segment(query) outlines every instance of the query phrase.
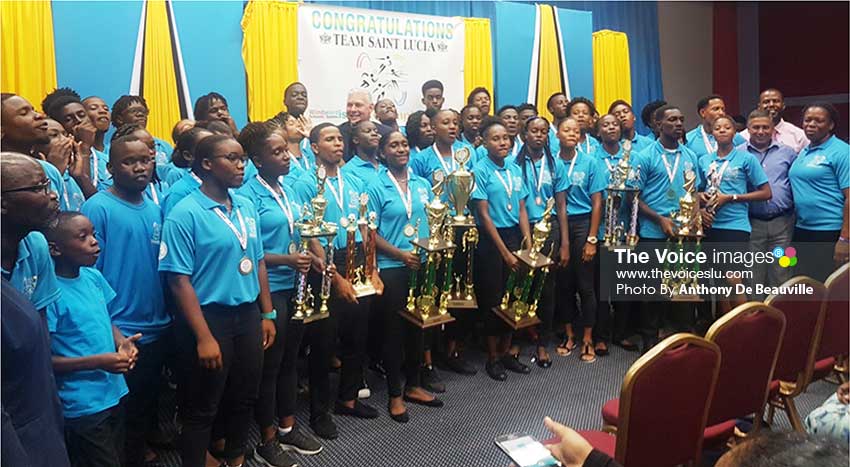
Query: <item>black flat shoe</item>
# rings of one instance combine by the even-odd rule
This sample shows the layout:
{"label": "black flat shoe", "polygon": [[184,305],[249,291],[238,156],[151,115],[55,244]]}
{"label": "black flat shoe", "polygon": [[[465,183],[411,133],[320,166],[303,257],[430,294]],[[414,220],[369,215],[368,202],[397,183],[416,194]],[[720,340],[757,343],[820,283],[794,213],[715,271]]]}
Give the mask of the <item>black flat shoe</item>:
{"label": "black flat shoe", "polygon": [[475,375],[477,372],[469,363],[457,354],[447,358],[445,362],[445,366],[450,370],[456,373],[464,375]]}
{"label": "black flat shoe", "polygon": [[507,377],[504,365],[500,361],[488,361],[485,366],[486,373],[493,379],[497,381],[505,381]]}
{"label": "black flat shoe", "polygon": [[409,420],[409,415],[407,411],[408,410],[406,410],[400,414],[392,414],[388,407],[388,411],[390,416],[392,420],[398,423],[407,423]]}
{"label": "black flat shoe", "polygon": [[518,356],[507,355],[502,357],[501,361],[505,368],[510,371],[521,374],[529,374],[531,370],[528,366],[520,362]]}
{"label": "black flat shoe", "polygon": [[545,369],[551,367],[552,363],[553,362],[549,359],[542,359],[538,358],[536,354],[532,354],[530,358],[531,362],[536,364],[539,367]]}
{"label": "black flat shoe", "polygon": [[[596,355],[601,357],[606,356],[609,354],[609,350],[606,343],[602,342],[597,342],[597,343],[594,348],[595,353]],[[600,347],[600,345],[604,346],[605,347]],[[626,350],[629,350],[627,349],[623,348]]]}
{"label": "black flat shoe", "polygon": [[403,397],[403,401],[410,403],[424,406],[434,408],[439,408],[444,406],[444,404],[441,400],[436,397],[430,401],[426,401],[415,399],[409,396],[405,395]]}
{"label": "black flat shoe", "polygon": [[[615,346],[616,345],[627,351],[634,352],[639,350],[640,349],[638,345],[634,343],[630,342],[626,340],[622,340],[624,341],[615,342]],[[598,348],[596,351],[597,351],[598,354]]]}
{"label": "black flat shoe", "polygon": [[378,411],[372,407],[362,403],[358,400],[355,400],[354,407],[352,408],[346,406],[338,400],[335,404],[334,413],[338,415],[351,416],[363,419],[373,419],[378,417]]}

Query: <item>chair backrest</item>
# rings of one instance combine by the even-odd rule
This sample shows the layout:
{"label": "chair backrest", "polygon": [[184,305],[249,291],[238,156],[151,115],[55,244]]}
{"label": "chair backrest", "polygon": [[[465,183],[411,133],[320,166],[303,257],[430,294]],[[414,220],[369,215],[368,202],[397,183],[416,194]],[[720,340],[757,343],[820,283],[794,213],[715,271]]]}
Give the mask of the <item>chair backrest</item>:
{"label": "chair backrest", "polygon": [[816,360],[847,355],[850,350],[850,263],[844,265],[830,275],[825,284],[826,288],[826,298],[824,302],[825,312],[823,330]]}
{"label": "chair backrest", "polygon": [[797,276],[780,285],[780,289],[783,293],[771,295],[764,302],[778,309],[784,314],[786,322],[785,334],[774,371],[774,379],[795,384],[797,391],[803,391],[811,378],[823,324],[823,301],[826,295],[826,288],[819,282],[807,276]]}
{"label": "chair backrest", "polygon": [[774,369],[785,330],[785,318],[781,311],[760,302],[750,302],[739,306],[723,316],[711,326],[706,335],[706,339],[717,344],[721,351],[722,359],[718,379],[707,422],[709,426],[729,420],[760,412],[766,403]]}
{"label": "chair backrest", "polygon": [[720,366],[720,350],[717,345],[693,334],[680,333],[668,337],[636,361],[626,373],[621,391],[619,411],[620,415],[616,443],[616,460],[622,464],[631,467],[664,467],[693,462],[698,466],[702,445],[703,433]]}

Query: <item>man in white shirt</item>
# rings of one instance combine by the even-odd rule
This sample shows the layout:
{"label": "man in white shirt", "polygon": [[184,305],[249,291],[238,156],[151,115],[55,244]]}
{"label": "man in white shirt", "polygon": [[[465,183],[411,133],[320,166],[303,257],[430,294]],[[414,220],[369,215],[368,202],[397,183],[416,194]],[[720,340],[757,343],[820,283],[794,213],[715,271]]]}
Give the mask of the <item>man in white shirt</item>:
{"label": "man in white shirt", "polygon": [[[785,108],[784,96],[778,89],[770,88],[761,92],[759,98],[758,109],[766,111],[770,114],[774,122],[774,133],[773,140],[790,147],[798,153],[810,143],[802,129],[782,119],[781,115]],[[749,142],[750,139],[748,130],[744,130],[739,134]]]}

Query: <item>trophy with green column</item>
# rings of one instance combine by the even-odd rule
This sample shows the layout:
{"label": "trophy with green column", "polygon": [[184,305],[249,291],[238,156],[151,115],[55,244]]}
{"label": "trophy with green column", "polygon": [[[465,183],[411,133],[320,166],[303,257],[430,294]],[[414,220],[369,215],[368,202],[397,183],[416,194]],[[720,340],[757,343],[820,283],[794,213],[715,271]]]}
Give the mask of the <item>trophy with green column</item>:
{"label": "trophy with green column", "polygon": [[445,181],[453,213],[447,223],[449,230],[448,235],[456,240],[459,244],[462,255],[459,260],[463,261],[463,269],[452,272],[452,282],[447,299],[449,308],[466,309],[474,309],[478,307],[474,288],[473,276],[474,254],[479,238],[479,234],[475,221],[468,208],[469,200],[475,184],[475,176],[467,167],[471,154],[469,148],[462,148],[454,152],[453,156],[458,168],[446,176]]}
{"label": "trophy with green column", "polygon": [[501,303],[492,310],[509,326],[515,330],[539,324],[540,320],[537,316],[537,310],[542,294],[546,278],[553,265],[554,261],[542,252],[551,234],[552,211],[555,203],[554,199],[550,199],[547,203],[543,216],[534,226],[532,233],[532,238],[529,247],[513,253],[521,262],[519,270],[510,272]]}

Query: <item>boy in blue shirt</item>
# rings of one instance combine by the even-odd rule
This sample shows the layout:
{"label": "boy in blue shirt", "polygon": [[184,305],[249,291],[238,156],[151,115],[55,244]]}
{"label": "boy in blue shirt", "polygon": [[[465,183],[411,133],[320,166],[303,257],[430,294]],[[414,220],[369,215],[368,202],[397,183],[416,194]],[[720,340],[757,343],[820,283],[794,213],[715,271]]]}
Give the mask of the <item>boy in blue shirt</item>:
{"label": "boy in blue shirt", "polygon": [[[712,133],[712,125],[715,119],[726,114],[725,104],[722,96],[716,95],[710,95],[700,99],[697,105],[698,113],[701,119],[701,124],[690,131],[685,135],[685,139],[688,149],[695,153],[698,159],[705,155],[717,151],[717,143]],[[743,137],[736,133],[733,140],[733,144],[737,146],[746,142]]]}
{"label": "boy in blue shirt", "polygon": [[364,186],[371,186],[373,182],[377,181],[378,174],[383,167],[378,160],[377,152],[378,146],[381,136],[378,132],[376,125],[372,122],[368,120],[364,120],[355,125],[353,131],[350,143],[355,149],[355,155],[341,168],[341,172],[345,175],[350,175],[360,180]]}
{"label": "boy in blue shirt", "polygon": [[143,465],[145,454],[145,436],[155,430],[160,377],[166,356],[171,350],[170,330],[171,318],[165,307],[160,277],[157,270],[162,218],[160,207],[144,195],[153,174],[154,166],[147,145],[137,137],[131,135],[117,138],[111,142],[108,168],[114,181],[108,189],[100,192],[86,202],[82,212],[90,218],[103,250],[96,263],[97,268],[116,292],[116,298],[109,303],[108,310],[113,323],[125,334],[143,333],[144,338],[139,341],[139,349],[145,356],[135,371],[127,375],[126,382],[131,392],[126,402],[127,415],[127,466]]}
{"label": "boy in blue shirt", "polygon": [[66,445],[73,465],[120,467],[123,453],[124,417],[121,400],[128,392],[124,379],[120,375],[133,369],[138,357],[135,342],[142,338],[140,333],[126,338],[110,321],[107,305],[115,298],[115,293],[100,273],[92,267],[101,252],[91,222],[80,213],[66,212],[59,215],[58,221],[47,233],[62,295],[61,299],[49,306],[46,315],[59,394],[64,408]]}

